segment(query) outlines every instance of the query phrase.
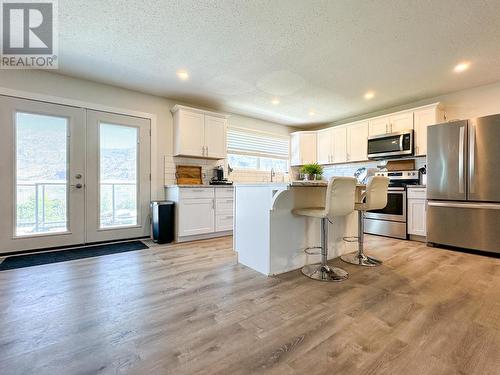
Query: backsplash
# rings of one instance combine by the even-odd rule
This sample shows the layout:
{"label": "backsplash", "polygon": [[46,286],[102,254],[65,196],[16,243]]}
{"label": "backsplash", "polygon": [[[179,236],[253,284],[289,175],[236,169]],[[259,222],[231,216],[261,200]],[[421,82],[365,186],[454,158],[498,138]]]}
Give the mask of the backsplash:
{"label": "backsplash", "polygon": [[[268,171],[256,171],[234,170],[229,177],[229,179],[235,182],[271,182],[271,173]],[[277,172],[273,178],[273,182],[283,182],[285,174],[283,173]]]}
{"label": "backsplash", "polygon": [[[350,163],[342,164],[328,165],[324,166],[323,178],[328,179],[334,176],[347,176],[352,177],[357,169],[362,167],[369,168],[376,168],[380,165],[384,165],[384,161],[364,161],[362,162]],[[415,160],[415,169],[417,170],[422,167],[426,164],[426,157],[416,157]],[[299,171],[299,167],[292,167],[293,178],[298,180]]]}
{"label": "backsplash", "polygon": [[[176,184],[176,178],[175,174],[177,165],[190,165],[201,166],[202,168],[203,183],[208,184],[213,175],[213,169],[221,165],[224,167],[225,177],[234,182],[267,182],[271,181],[271,174],[267,171],[256,171],[234,170],[228,177],[227,168],[227,163],[225,159],[217,160],[200,159],[194,158],[164,156],[164,185],[171,185]],[[284,182],[284,173],[278,173],[278,171],[272,180],[276,182]]]}
{"label": "backsplash", "polygon": [[[194,158],[164,156],[164,181],[165,185],[171,185],[176,184],[176,179],[175,174],[177,165],[194,165],[202,167],[203,183],[208,184],[213,175],[213,169],[221,165],[224,167],[225,175],[230,181],[243,183],[252,182],[271,182],[271,174],[267,171],[256,171],[234,170],[228,177],[227,168],[227,163],[225,159],[217,160],[200,159]],[[324,166],[323,178],[328,179],[333,176],[354,176],[355,171],[359,168],[363,167],[370,168],[376,168],[384,163],[383,161],[365,161],[361,162],[329,165]],[[415,166],[417,170],[426,164],[426,157],[417,157],[415,160]],[[291,179],[299,179],[299,167],[291,167]],[[273,179],[276,182],[283,182],[286,174],[277,172]]]}
{"label": "backsplash", "polygon": [[213,169],[220,165],[224,165],[224,160],[214,160],[202,159],[183,157],[178,157],[164,156],[164,185],[171,185],[176,184],[176,165],[185,165],[202,166],[202,171],[203,183],[207,185],[209,181],[213,176]]}

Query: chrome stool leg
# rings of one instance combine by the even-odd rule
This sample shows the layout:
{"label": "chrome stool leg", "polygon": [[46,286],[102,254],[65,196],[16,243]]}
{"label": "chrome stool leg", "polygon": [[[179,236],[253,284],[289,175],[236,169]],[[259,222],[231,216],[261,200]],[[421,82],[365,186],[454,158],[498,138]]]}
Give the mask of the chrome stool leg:
{"label": "chrome stool leg", "polygon": [[328,252],[328,218],[322,218],[321,225],[321,263],[319,264],[307,265],[302,268],[302,273],[306,276],[312,279],[316,280],[332,282],[338,282],[346,280],[348,277],[348,273],[344,270],[340,268],[336,267],[332,267],[327,264]]}
{"label": "chrome stool leg", "polygon": [[382,261],[364,254],[364,211],[358,211],[358,251],[354,253],[345,254],[340,257],[342,260],[348,263],[363,266],[374,267],[382,264]]}

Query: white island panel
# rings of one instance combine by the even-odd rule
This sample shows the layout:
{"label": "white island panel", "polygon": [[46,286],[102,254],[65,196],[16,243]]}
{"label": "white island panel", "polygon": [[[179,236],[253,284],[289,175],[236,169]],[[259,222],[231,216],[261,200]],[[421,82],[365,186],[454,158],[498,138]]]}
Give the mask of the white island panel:
{"label": "white island panel", "polygon": [[[319,263],[319,255],[308,255],[303,252],[306,247],[318,246],[320,242],[320,219],[309,218],[292,214],[293,208],[308,207],[318,207],[324,205],[326,184],[316,184],[290,185],[267,184],[235,185],[236,194],[235,207],[236,227],[234,233],[235,249],[238,253],[239,262],[267,275],[278,274],[301,268],[304,264]],[[329,226],[329,259],[356,250],[356,245],[343,241],[343,236],[355,236],[357,232],[357,214],[354,212],[348,216],[337,218]]]}

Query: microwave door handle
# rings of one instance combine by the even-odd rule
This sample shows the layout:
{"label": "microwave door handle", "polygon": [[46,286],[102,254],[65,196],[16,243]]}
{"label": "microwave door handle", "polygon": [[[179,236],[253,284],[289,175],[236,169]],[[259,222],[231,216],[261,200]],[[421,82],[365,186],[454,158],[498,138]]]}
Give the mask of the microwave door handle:
{"label": "microwave door handle", "polygon": [[399,145],[400,151],[404,151],[403,148],[403,142],[404,136],[402,133],[400,136]]}

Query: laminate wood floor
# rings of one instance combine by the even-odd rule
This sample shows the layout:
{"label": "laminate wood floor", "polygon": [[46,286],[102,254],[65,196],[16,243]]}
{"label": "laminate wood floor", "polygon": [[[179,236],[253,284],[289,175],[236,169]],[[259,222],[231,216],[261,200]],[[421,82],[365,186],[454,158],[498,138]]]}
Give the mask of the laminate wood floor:
{"label": "laminate wood floor", "polygon": [[500,259],[431,248],[419,243],[367,236],[368,251],[384,260],[384,265],[377,268],[361,268],[334,260],[350,273],[350,279],[342,283],[323,283],[304,278],[298,270],[271,279],[237,264],[230,237],[171,246],[157,246],[150,249],[75,261],[0,272],[0,374],[295,374],[493,374],[500,374]]}

